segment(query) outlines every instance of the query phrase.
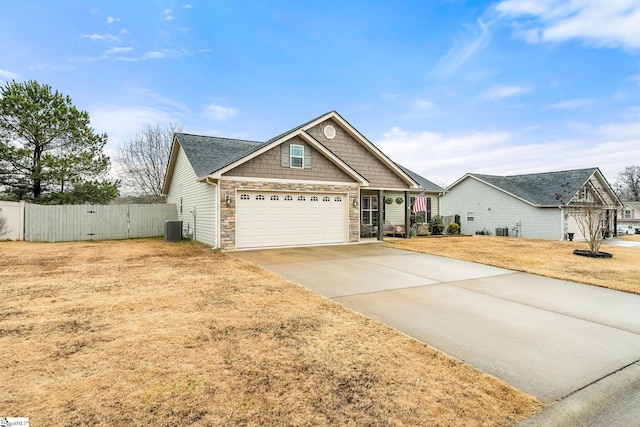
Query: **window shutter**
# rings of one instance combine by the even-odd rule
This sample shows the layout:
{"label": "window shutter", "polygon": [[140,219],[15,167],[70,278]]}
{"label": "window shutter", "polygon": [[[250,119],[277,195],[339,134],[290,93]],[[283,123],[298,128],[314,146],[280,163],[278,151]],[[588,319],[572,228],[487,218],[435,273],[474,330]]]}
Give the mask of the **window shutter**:
{"label": "window shutter", "polygon": [[311,154],[312,148],[308,146],[306,146],[304,152],[304,168],[306,169],[310,169],[312,168],[311,161]]}
{"label": "window shutter", "polygon": [[281,147],[281,166],[284,167],[289,167],[290,165],[290,149],[289,144],[282,144]]}

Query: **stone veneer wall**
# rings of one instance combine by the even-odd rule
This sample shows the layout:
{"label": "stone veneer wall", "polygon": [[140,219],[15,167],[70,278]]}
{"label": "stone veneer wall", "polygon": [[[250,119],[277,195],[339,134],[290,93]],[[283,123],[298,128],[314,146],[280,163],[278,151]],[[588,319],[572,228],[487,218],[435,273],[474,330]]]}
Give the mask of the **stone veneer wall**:
{"label": "stone veneer wall", "polygon": [[[264,182],[260,182],[237,180],[220,180],[220,194],[221,200],[218,201],[220,208],[220,241],[219,245],[222,250],[236,250],[236,244],[235,238],[236,224],[236,190],[259,191],[270,191],[313,192],[348,193],[349,222],[348,227],[349,242],[358,242],[360,238],[359,235],[359,201],[354,208],[354,200],[358,200],[358,184],[315,184]],[[231,206],[227,207],[223,197],[228,193],[232,193],[232,201]]]}

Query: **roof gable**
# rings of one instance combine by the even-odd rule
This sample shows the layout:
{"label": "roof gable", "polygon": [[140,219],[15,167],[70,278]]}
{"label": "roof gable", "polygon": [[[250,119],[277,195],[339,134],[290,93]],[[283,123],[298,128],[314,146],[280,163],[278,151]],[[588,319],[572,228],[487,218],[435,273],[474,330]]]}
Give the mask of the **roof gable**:
{"label": "roof gable", "polygon": [[172,176],[178,149],[183,149],[198,178],[202,180],[208,177],[219,178],[226,172],[252,159],[292,138],[299,136],[351,177],[362,185],[369,186],[369,181],[360,173],[306,131],[328,119],[332,119],[381,162],[404,182],[409,186],[416,189],[420,187],[419,183],[409,174],[398,166],[347,122],[336,111],[331,111],[279,135],[265,142],[261,142],[226,138],[212,137],[180,133],[175,134],[164,186],[164,192],[168,191],[168,184]]}

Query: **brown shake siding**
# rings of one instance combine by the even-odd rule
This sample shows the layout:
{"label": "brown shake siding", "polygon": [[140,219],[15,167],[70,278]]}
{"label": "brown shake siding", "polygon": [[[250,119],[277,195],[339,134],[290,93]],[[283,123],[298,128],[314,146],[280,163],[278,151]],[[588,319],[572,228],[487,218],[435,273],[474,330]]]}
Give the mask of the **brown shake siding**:
{"label": "brown shake siding", "polygon": [[[410,188],[410,186],[384,164],[374,156],[350,135],[331,119],[329,119],[308,130],[308,133],[334,153],[370,182],[370,186],[376,188],[390,188],[397,189]],[[323,131],[325,126],[330,124],[336,129],[336,136],[332,139],[327,139],[324,135]]]}
{"label": "brown shake siding", "polygon": [[282,166],[281,159],[281,146],[279,145],[256,157],[225,173],[224,176],[287,179],[310,181],[339,182],[354,182],[354,179],[341,170],[319,152],[315,150],[309,145],[304,142],[301,138],[296,137],[282,144],[295,144],[304,146],[305,152],[311,149],[311,169],[297,169]]}

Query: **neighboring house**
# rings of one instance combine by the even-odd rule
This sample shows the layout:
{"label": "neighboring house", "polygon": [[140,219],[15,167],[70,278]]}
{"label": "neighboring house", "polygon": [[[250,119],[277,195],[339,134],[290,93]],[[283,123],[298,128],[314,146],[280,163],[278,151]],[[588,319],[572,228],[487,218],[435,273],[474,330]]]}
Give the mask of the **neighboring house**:
{"label": "neighboring house", "polygon": [[[343,243],[360,241],[362,226],[374,231],[379,240],[383,238],[382,227],[375,227],[384,219],[404,226],[409,224],[409,201],[424,190],[431,201],[431,210],[437,213],[439,195],[443,189],[420,176],[397,165],[338,114],[334,110],[265,142],[202,136],[179,133],[175,135],[163,190],[169,203],[175,203],[186,233],[194,239],[225,250],[265,247]],[[381,202],[387,197],[394,197],[393,206]],[[403,198],[401,205],[394,202],[397,197]]]}
{"label": "neighboring house", "polygon": [[620,230],[626,234],[634,234],[637,232],[634,230],[640,230],[640,202],[623,202],[624,204],[622,208],[618,211],[618,215],[617,219],[618,227],[617,229]]}
{"label": "neighboring house", "polygon": [[566,239],[569,233],[574,233],[576,239],[584,240],[576,221],[575,212],[582,202],[596,200],[604,211],[604,228],[612,234],[616,227],[616,211],[623,205],[598,168],[584,169],[509,176],[497,176],[468,173],[448,187],[446,193],[441,199],[441,210],[443,215],[460,215],[462,233],[488,232],[492,234],[541,239],[560,240]]}

